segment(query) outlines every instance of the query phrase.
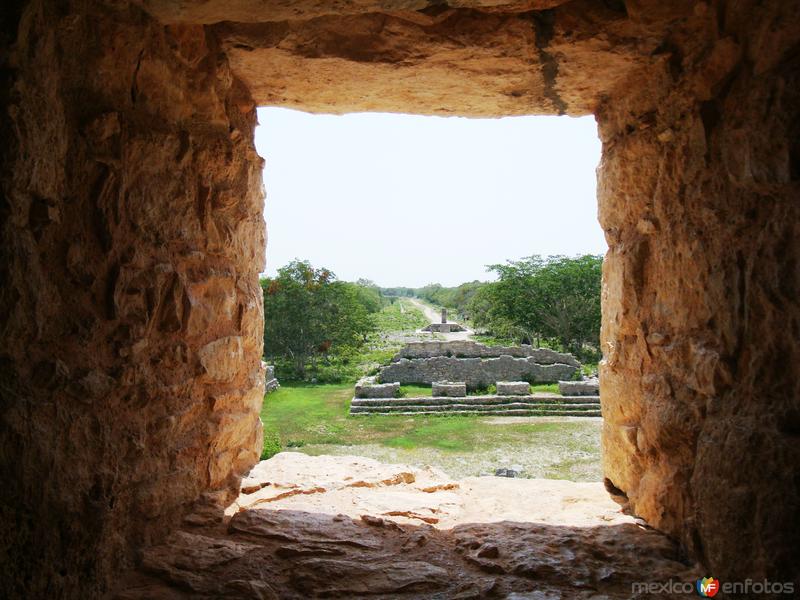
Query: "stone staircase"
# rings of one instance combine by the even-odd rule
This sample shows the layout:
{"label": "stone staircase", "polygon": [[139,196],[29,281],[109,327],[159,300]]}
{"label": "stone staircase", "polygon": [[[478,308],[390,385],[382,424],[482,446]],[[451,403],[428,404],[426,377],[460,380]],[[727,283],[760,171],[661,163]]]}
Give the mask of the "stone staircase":
{"label": "stone staircase", "polygon": [[426,413],[449,414],[476,414],[496,416],[562,416],[601,417],[599,396],[561,396],[543,393],[539,394],[508,396],[489,395],[483,396],[444,397],[366,398],[352,398],[350,409],[350,415],[371,414],[413,414]]}

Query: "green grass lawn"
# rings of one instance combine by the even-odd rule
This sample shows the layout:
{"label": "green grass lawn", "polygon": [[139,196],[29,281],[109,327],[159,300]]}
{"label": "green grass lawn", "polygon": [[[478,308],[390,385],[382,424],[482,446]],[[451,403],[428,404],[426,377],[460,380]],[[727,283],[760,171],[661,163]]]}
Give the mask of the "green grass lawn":
{"label": "green grass lawn", "polygon": [[[438,466],[453,476],[477,475],[493,472],[494,468],[520,464],[528,476],[589,480],[599,480],[599,422],[594,419],[564,419],[542,418],[526,419],[482,417],[478,416],[386,415],[349,416],[348,410],[353,391],[352,384],[330,385],[285,384],[277,391],[266,395],[261,415],[265,428],[265,458],[281,450],[293,450],[314,454],[350,454],[370,456],[379,460]],[[416,395],[430,394],[430,387],[414,386]]]}

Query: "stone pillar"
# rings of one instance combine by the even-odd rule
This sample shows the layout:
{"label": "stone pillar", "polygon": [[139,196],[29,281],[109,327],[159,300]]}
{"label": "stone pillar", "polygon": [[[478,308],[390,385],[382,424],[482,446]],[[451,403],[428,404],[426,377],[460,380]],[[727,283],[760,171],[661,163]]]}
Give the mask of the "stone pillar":
{"label": "stone pillar", "polygon": [[705,3],[690,29],[672,37],[685,43],[670,47],[648,78],[597,112],[604,149],[598,180],[600,219],[610,247],[604,264],[601,392],[603,407],[603,460],[609,488],[651,524],[677,538],[721,580],[768,579],[782,582],[798,578],[797,549],[800,545],[800,488],[796,474],[800,462],[798,384],[800,313],[800,231],[798,125],[800,118],[800,65],[797,32],[776,25],[798,22],[782,2],[767,2],[755,12],[717,4],[727,12],[720,16]]}
{"label": "stone pillar", "polygon": [[262,437],[259,417],[264,381],[261,367],[263,307],[258,275],[263,268],[265,238],[260,160],[254,148],[255,107],[246,90],[236,81],[215,41],[202,26],[163,27],[127,3],[34,1],[21,10],[14,56],[2,69],[0,171],[0,274],[0,372],[2,387],[0,460],[2,565],[0,597],[17,597],[100,597],[113,572],[131,560],[137,545],[156,540],[181,520],[189,504],[204,493],[220,503],[235,492],[240,476],[259,459]]}
{"label": "stone pillar", "polygon": [[447,310],[446,308],[442,308],[441,311],[441,322],[442,324],[446,324],[447,322]]}

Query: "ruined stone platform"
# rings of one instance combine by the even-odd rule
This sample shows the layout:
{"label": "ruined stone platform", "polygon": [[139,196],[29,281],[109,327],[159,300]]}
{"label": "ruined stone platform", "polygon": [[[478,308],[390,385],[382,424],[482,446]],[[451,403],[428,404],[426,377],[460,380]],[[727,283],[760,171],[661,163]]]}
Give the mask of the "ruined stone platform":
{"label": "ruined stone platform", "polygon": [[572,355],[551,350],[526,346],[494,347],[470,341],[444,341],[410,343],[400,349],[389,364],[380,368],[377,378],[381,382],[398,382],[402,384],[431,384],[438,381],[452,381],[465,382],[469,389],[484,387],[499,381],[551,382],[571,379],[579,370],[580,364]]}

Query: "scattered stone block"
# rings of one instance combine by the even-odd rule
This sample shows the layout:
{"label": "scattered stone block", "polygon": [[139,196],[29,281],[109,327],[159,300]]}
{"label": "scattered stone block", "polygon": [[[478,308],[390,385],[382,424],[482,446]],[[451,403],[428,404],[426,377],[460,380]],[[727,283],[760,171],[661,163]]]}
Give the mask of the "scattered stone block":
{"label": "scattered stone block", "polygon": [[498,477],[515,478],[521,476],[521,468],[515,465],[514,467],[510,468],[500,468],[496,469],[494,474]]}
{"label": "scattered stone block", "polygon": [[467,331],[464,327],[457,323],[432,323],[421,330],[424,331],[439,333],[449,333]]}
{"label": "scattered stone block", "polygon": [[397,396],[401,385],[397,382],[385,383],[378,383],[375,377],[364,377],[356,383],[355,390],[355,398],[392,398]]}
{"label": "scattered stone block", "polygon": [[530,395],[530,383],[523,381],[504,381],[496,383],[497,395],[502,396],[509,396]]}
{"label": "scattered stone block", "polygon": [[599,395],[599,380],[595,378],[576,381],[559,381],[558,384],[560,393],[565,396],[595,396]]}
{"label": "scattered stone block", "polygon": [[454,353],[450,356],[433,356],[429,358],[409,359],[401,358],[381,368],[379,379],[386,381],[396,381],[402,384],[430,384],[443,381],[463,381],[471,389],[484,387],[499,381],[518,381],[549,382],[569,379],[576,373],[577,367],[564,363],[541,364],[533,357],[523,357],[517,358],[506,355],[495,358],[463,358]]}
{"label": "scattered stone block", "polygon": [[262,361],[262,366],[265,371],[265,393],[269,393],[276,390],[280,387],[279,383],[275,375],[275,369],[274,365],[268,365]]}
{"label": "scattered stone block", "polygon": [[432,395],[435,397],[466,397],[466,383],[462,382],[457,383],[449,382],[434,382],[432,385]]}

